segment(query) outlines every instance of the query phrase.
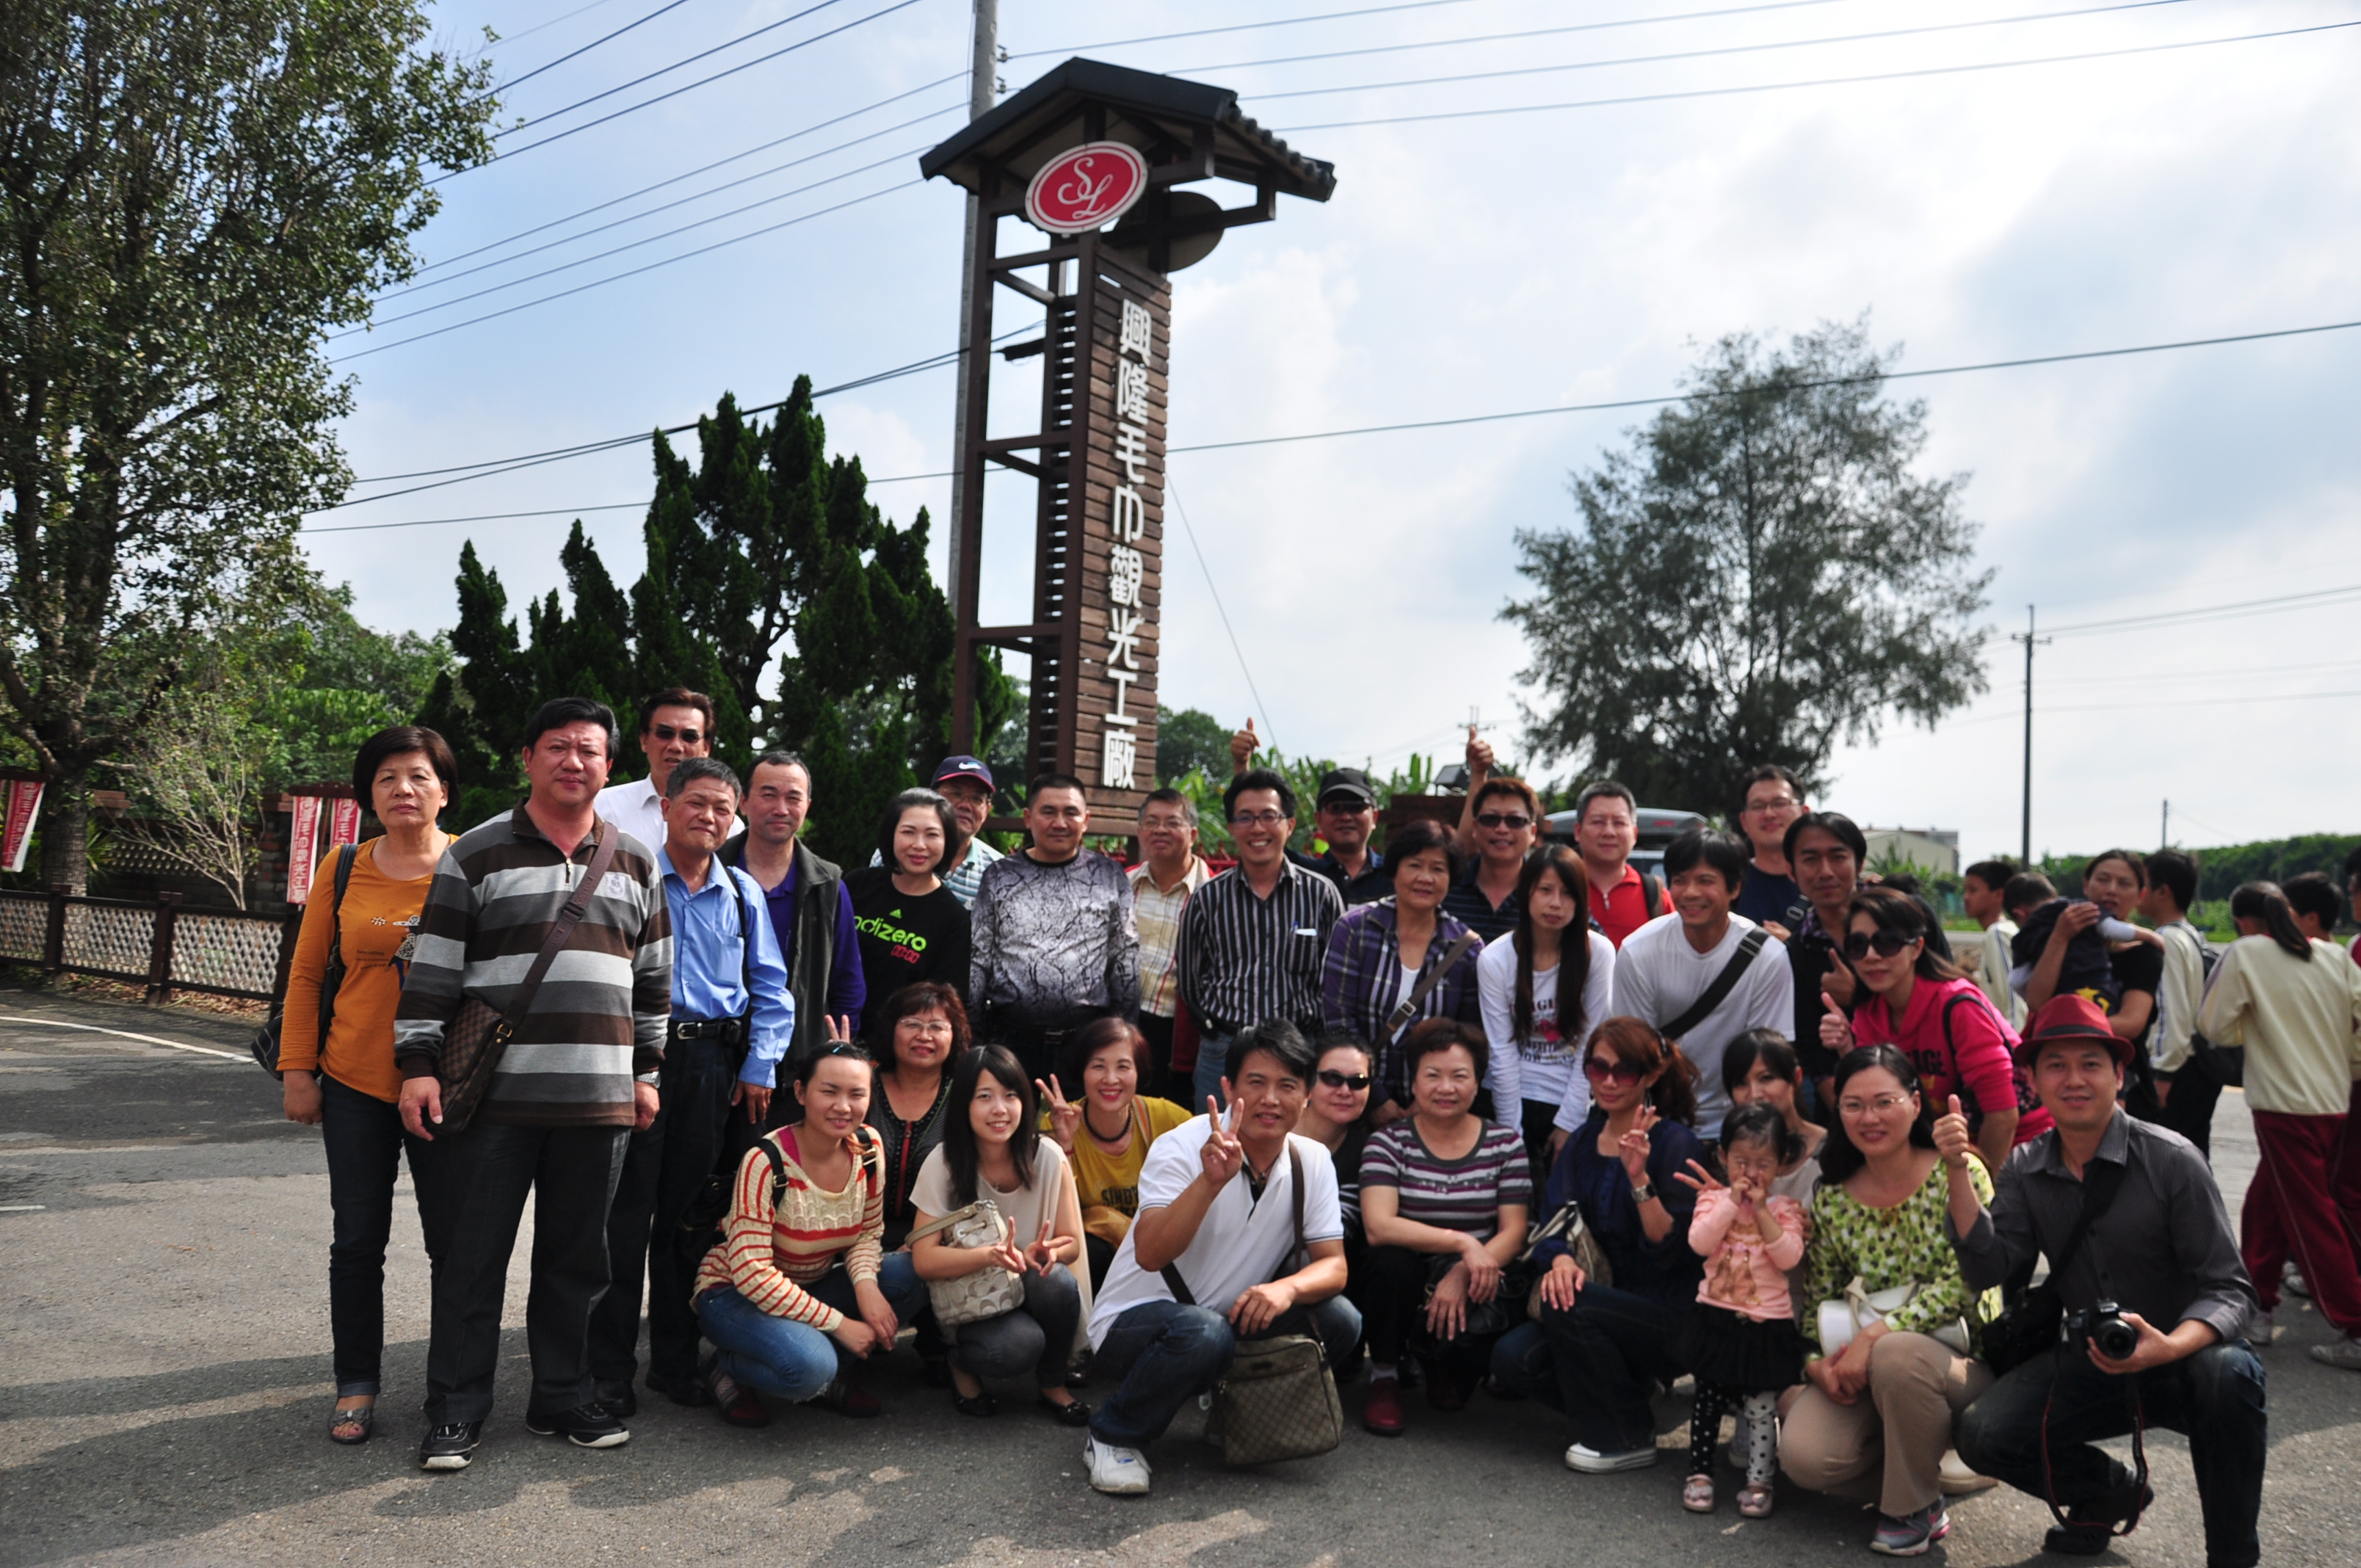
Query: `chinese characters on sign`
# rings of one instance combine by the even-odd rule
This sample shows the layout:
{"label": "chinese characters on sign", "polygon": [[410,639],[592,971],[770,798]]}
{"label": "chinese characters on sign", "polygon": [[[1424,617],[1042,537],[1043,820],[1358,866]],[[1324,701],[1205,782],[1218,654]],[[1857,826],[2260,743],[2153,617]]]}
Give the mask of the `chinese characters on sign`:
{"label": "chinese characters on sign", "polygon": [[1150,396],[1149,360],[1153,351],[1154,322],[1147,307],[1135,299],[1121,302],[1120,333],[1114,372],[1115,458],[1119,472],[1114,488],[1107,568],[1107,613],[1105,675],[1114,687],[1110,709],[1104,716],[1099,782],[1104,788],[1127,790],[1137,789],[1139,715],[1129,707],[1133,685],[1143,678],[1139,656],[1142,638],[1153,634],[1147,598],[1148,554],[1141,548],[1147,534],[1147,502],[1142,488],[1148,483]]}

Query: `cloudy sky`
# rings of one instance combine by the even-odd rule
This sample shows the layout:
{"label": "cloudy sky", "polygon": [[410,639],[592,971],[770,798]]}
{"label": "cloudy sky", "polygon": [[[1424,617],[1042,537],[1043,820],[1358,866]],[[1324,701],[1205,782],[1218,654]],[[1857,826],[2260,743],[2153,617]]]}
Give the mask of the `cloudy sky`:
{"label": "cloudy sky", "polygon": [[[1076,52],[1235,87],[1249,114],[1339,170],[1333,203],[1292,202],[1176,279],[1171,439],[1178,445],[1670,393],[1703,343],[1735,330],[1773,336],[1864,314],[1905,370],[2306,326],[2361,318],[2361,153],[2349,114],[2361,29],[2334,0],[2176,0],[2099,5],[2032,0],[1440,0],[1364,11],[1350,0],[1088,5],[1002,0],[1011,90]],[[368,501],[309,520],[311,554],[375,626],[447,626],[459,544],[471,537],[519,602],[561,583],[556,549],[577,514],[623,581],[639,573],[645,445],[422,491],[389,477],[566,446],[691,420],[725,390],[767,403],[804,371],[829,387],[955,346],[961,196],[917,179],[916,155],[963,121],[966,0],[838,0],[752,38],[816,0],[685,0],[505,93],[503,159],[448,180],[419,283],[383,301],[375,330],[331,345],[359,388],[345,442]],[[1643,416],[1587,413],[1174,457],[1165,578],[1163,701],[1259,723],[1286,750],[1396,766],[1412,751],[1455,750],[1471,709],[1515,750],[1521,641],[1497,611],[1518,589],[1514,532],[1569,524],[1567,485]],[[2070,626],[2361,586],[2361,331],[1909,382],[1929,411],[1928,471],[1966,474],[1998,630]],[[2033,836],[2037,850],[2153,843],[2169,798],[2174,840],[2202,845],[2361,824],[2345,783],[2361,762],[2361,655],[2347,651],[2354,598],[2261,613],[2064,635],[2038,655]],[[2018,834],[2022,653],[1995,639],[1989,694],[1935,730],[1894,728],[1837,758],[1828,802],[1868,822],[1959,828],[1971,854],[2015,849]],[[935,369],[828,399],[830,441],[882,479],[948,466],[952,378]],[[664,6],[664,0],[471,0],[434,13],[455,43],[495,27],[498,76],[513,81]],[[1009,476],[992,488],[984,610],[1015,618],[1028,595],[1029,486]],[[923,478],[872,490],[896,520],[947,505],[947,482]],[[561,133],[851,22],[849,29],[573,135]],[[1000,433],[1024,422],[1022,381],[1002,379]],[[530,510],[551,516],[324,532]]]}

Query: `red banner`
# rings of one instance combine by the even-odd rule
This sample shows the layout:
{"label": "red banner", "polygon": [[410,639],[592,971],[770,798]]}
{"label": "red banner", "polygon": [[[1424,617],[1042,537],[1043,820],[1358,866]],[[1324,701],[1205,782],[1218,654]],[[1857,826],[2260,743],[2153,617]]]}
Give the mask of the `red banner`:
{"label": "red banner", "polygon": [[299,794],[291,796],[291,820],[288,850],[288,903],[301,906],[308,902],[318,854],[317,843],[323,796]]}
{"label": "red banner", "polygon": [[357,844],[359,838],[361,812],[357,799],[350,796],[340,796],[334,799],[328,838],[328,847],[331,850],[342,846]]}
{"label": "red banner", "polygon": [[8,781],[5,800],[5,841],[0,841],[0,865],[12,873],[24,869],[30,839],[45,788],[45,780],[18,778]]}

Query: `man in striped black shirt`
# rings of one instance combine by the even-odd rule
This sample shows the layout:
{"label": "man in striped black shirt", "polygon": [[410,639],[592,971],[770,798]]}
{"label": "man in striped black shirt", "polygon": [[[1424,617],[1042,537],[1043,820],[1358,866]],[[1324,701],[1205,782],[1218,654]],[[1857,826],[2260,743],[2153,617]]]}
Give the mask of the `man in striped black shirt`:
{"label": "man in striped black shirt", "polygon": [[[671,1000],[672,929],[653,850],[594,812],[618,737],[612,711],[587,698],[546,702],[526,727],[522,762],[532,787],[526,802],[453,842],[438,865],[412,943],[393,1034],[406,1130],[433,1143],[451,1209],[434,1276],[423,1467],[440,1471],[467,1467],[492,1404],[506,1273],[529,1192],[536,1199],[528,1336],[533,1378],[525,1415],[527,1429],[593,1449],[622,1444],[629,1431],[594,1398],[588,1348],[589,1318],[610,1283],[606,1223],[631,1133],[653,1124]],[[474,1116],[461,1131],[445,1130],[437,1069],[448,1024],[470,997],[505,1012],[569,898],[584,893],[587,910],[533,997]],[[620,840],[598,887],[583,890],[580,882],[606,833]]]}
{"label": "man in striped black shirt", "polygon": [[1283,778],[1271,769],[1251,769],[1234,777],[1224,799],[1239,862],[1192,894],[1182,916],[1175,959],[1180,993],[1202,1032],[1191,1107],[1219,1097],[1222,1069],[1232,1036],[1246,1028],[1276,1019],[1291,1023],[1310,1036],[1319,1031],[1321,971],[1330,934],[1345,905],[1331,879],[1289,860],[1285,851],[1295,823],[1296,797]]}

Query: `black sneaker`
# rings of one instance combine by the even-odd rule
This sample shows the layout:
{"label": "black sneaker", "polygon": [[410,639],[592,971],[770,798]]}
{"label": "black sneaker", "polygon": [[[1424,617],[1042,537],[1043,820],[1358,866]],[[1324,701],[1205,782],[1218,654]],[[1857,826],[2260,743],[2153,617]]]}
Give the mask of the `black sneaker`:
{"label": "black sneaker", "polygon": [[595,1449],[617,1447],[630,1441],[628,1428],[599,1403],[593,1401],[563,1412],[544,1414],[528,1410],[525,1420],[527,1430],[536,1435],[562,1435],[576,1446]]}
{"label": "black sneaker", "polygon": [[419,1458],[422,1468],[431,1471],[456,1471],[467,1467],[479,1441],[481,1421],[445,1423],[432,1428],[421,1442]]}
{"label": "black sneaker", "polygon": [[2151,1487],[2140,1486],[2135,1502],[2128,1490],[2112,1504],[2070,1509],[2064,1526],[2053,1526],[2045,1533],[2044,1551],[2059,1555],[2095,1556],[2109,1551],[2114,1538],[2114,1527],[2136,1512],[2143,1512],[2154,1500]]}
{"label": "black sneaker", "polygon": [[[651,1392],[664,1395],[675,1404],[686,1407],[706,1406],[713,1403],[710,1390],[702,1374],[669,1375],[652,1369],[645,1375],[644,1383]],[[616,1411],[626,1415],[632,1412]]]}
{"label": "black sneaker", "polygon": [[628,1419],[637,1413],[637,1397],[629,1378],[621,1381],[598,1380],[594,1386],[594,1396],[598,1403],[618,1419]]}

